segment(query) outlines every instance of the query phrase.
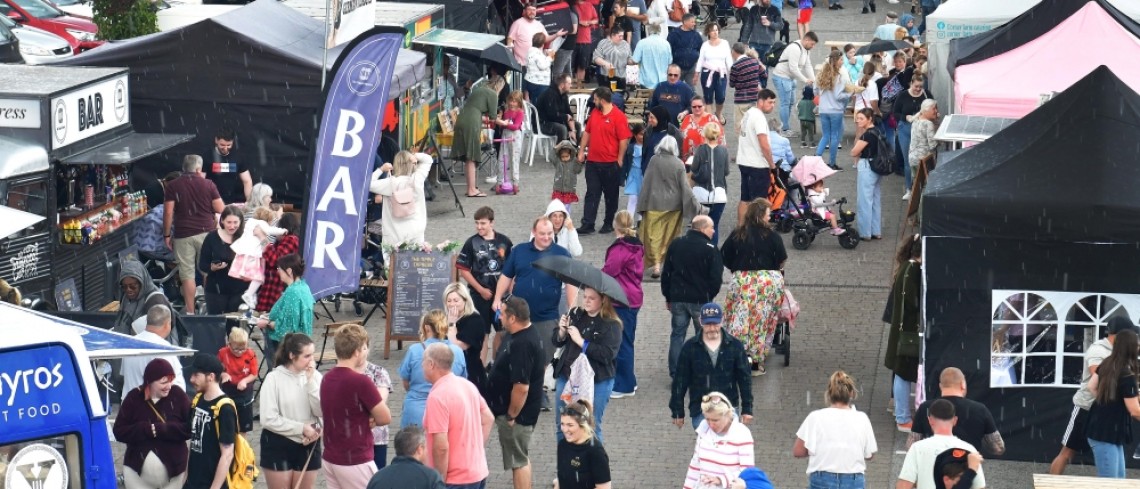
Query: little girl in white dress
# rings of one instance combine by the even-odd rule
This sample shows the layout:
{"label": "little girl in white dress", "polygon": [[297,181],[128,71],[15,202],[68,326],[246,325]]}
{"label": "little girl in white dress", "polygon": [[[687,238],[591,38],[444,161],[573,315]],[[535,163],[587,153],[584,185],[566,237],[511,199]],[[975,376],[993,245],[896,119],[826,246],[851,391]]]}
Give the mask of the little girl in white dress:
{"label": "little girl in white dress", "polygon": [[287,230],[268,224],[277,218],[278,214],[269,208],[261,207],[256,210],[253,216],[245,221],[243,231],[240,237],[231,244],[231,248],[236,255],[229,272],[229,276],[251,282],[248,289],[242,296],[243,301],[252,309],[256,306],[257,291],[265,280],[264,271],[263,251],[269,243],[269,236],[282,236]]}

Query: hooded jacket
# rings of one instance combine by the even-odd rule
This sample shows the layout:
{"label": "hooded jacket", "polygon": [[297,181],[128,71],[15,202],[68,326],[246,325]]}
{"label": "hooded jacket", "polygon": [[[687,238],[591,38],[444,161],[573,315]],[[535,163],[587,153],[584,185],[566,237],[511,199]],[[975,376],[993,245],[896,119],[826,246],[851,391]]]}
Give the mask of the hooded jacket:
{"label": "hooded jacket", "polygon": [[[772,45],[778,37],[779,32],[783,29],[784,23],[779,4],[784,0],[775,0],[767,6],[754,5],[743,14],[740,38],[741,42],[753,44]],[[767,16],[770,26],[763,26],[761,22],[761,16]],[[767,53],[758,53],[762,56]]]}
{"label": "hooded jacket", "polygon": [[[170,307],[170,303],[160,289],[156,286],[142,263],[136,260],[123,260],[121,266],[121,271],[119,277],[119,284],[126,278],[133,278],[139,282],[141,287],[136,299],[132,300],[128,299],[125,292],[120,292],[119,303],[119,310],[114,325],[114,331],[133,336],[138,332],[132,327],[132,323],[140,318],[145,322],[145,317],[152,306],[161,304]],[[175,325],[167,339],[171,344],[178,345],[178,329]]]}
{"label": "hooded jacket", "polygon": [[[572,257],[578,257],[583,253],[583,249],[580,243],[578,233],[576,229],[571,229],[564,225],[563,227],[555,232],[554,243],[559,245],[566,249],[570,253]],[[554,199],[548,205],[544,216],[549,217],[555,212],[561,212],[566,215],[566,207],[561,201]]]}
{"label": "hooded jacket", "polygon": [[[553,192],[558,193],[571,193],[576,195],[577,175],[582,172],[584,165],[576,159],[577,149],[573,144],[568,141],[563,141],[555,147],[556,158],[552,159],[555,170],[553,185]],[[563,162],[556,154],[563,149],[569,149],[571,153],[569,161]]]}
{"label": "hooded jacket", "polygon": [[644,247],[641,241],[636,237],[624,237],[614,241],[607,250],[605,256],[605,263],[602,269],[603,272],[615,278],[625,293],[629,302],[627,306],[632,309],[640,308],[643,303],[642,281],[644,272],[643,258],[644,252]]}
{"label": "hooded jacket", "polygon": [[670,120],[670,115],[666,107],[662,106],[657,106],[649,110],[659,123],[655,126],[650,126],[645,129],[645,136],[642,154],[642,160],[640,163],[640,171],[643,178],[655,152],[655,148],[665,136],[672,136],[680,143],[683,139],[679,128],[672,124]]}
{"label": "hooded jacket", "polygon": [[706,212],[694,196],[686,175],[684,165],[676,156],[668,153],[654,155],[650,162],[650,168],[645,174],[637,204],[637,212],[642,213],[652,211],[668,211],[681,210],[683,220],[689,220],[693,217]]}

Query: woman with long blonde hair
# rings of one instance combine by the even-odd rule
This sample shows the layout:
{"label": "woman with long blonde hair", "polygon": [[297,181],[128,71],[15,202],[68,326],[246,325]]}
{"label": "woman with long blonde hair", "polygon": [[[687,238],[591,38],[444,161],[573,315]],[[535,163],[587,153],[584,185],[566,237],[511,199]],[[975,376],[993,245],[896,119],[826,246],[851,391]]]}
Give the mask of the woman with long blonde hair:
{"label": "woman with long blonde hair", "polygon": [[[616,370],[615,359],[622,341],[622,324],[610,298],[601,294],[596,290],[588,287],[581,289],[582,306],[573,308],[570,312],[560,318],[558,326],[554,331],[552,340],[555,347],[565,347],[562,354],[553,364],[556,381],[556,394],[561,394],[569,380],[575,360],[584,354],[594,372],[594,386],[593,399],[595,410],[596,430],[599,440],[603,440],[602,429],[603,418],[615,381]],[[556,406],[557,412],[562,412],[566,402],[559,397]],[[556,436],[561,439],[560,423],[556,420]]]}
{"label": "woman with long blonde hair", "polygon": [[[374,175],[370,185],[370,192],[384,196],[384,203],[382,213],[383,241],[386,245],[395,246],[406,243],[420,244],[425,241],[424,235],[427,224],[427,212],[424,194],[424,184],[431,169],[433,160],[431,156],[423,153],[414,153],[407,151],[399,151],[390,163],[384,163]],[[402,217],[396,217],[393,213],[396,200],[407,198],[406,191],[411,190],[412,213]],[[381,173],[390,173],[389,178],[379,179]]]}
{"label": "woman with long blonde hair", "polygon": [[451,349],[455,359],[452,366],[452,371],[456,376],[467,377],[467,369],[463,351],[447,339],[449,326],[446,313],[438,309],[432,309],[421,318],[420,331],[421,342],[410,346],[399,369],[399,373],[407,393],[404,401],[400,427],[416,424],[422,426],[427,397],[432,385],[427,381],[422,368],[422,361],[425,349],[433,343],[443,343]]}
{"label": "woman with long blonde hair", "polygon": [[747,205],[744,219],[726,240],[721,250],[724,266],[733,273],[726,298],[725,311],[726,330],[743,343],[750,359],[754,376],[762,375],[766,372],[763,364],[769,350],[778,318],[777,313],[784,296],[784,280],[782,272],[787,255],[782,239],[772,228],[769,219],[772,204],[767,199],[756,199]]}
{"label": "woman with long blonde hair", "polygon": [[822,128],[822,136],[816,151],[816,156],[823,156],[825,150],[829,150],[828,165],[833,169],[840,170],[836,165],[836,157],[841,141],[843,133],[843,116],[849,97],[846,92],[846,79],[843,68],[843,55],[838,51],[832,51],[819,73],[817,79],[819,102],[818,110]]}
{"label": "woman with long blonde hair", "polygon": [[622,325],[622,339],[616,358],[616,370],[612,398],[633,396],[637,387],[636,377],[634,371],[634,345],[638,314],[643,302],[642,280],[644,275],[643,259],[644,247],[637,237],[632,214],[625,210],[617,212],[614,220],[615,240],[606,251],[603,272],[615,278],[622,288],[628,300],[628,304],[614,306]]}
{"label": "woman with long blonde hair", "polygon": [[560,412],[560,432],[563,436],[557,447],[557,478],[554,485],[555,489],[571,487],[584,487],[594,489],[611,489],[611,481],[608,455],[600,441],[595,438],[593,407],[589,401],[582,399],[569,404]]}
{"label": "woman with long blonde hair", "polygon": [[445,288],[443,294],[448,326],[448,340],[461,350],[467,367],[467,378],[478,388],[481,393],[485,391],[486,375],[482,356],[485,352],[484,343],[486,336],[487,326],[483,318],[476,309],[467,285],[461,282],[453,282]]}

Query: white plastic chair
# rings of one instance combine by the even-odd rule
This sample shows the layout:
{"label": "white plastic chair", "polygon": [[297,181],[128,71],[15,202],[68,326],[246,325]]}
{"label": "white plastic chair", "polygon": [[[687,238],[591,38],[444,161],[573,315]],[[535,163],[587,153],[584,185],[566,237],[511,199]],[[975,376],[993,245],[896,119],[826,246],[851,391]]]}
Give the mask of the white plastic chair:
{"label": "white plastic chair", "polygon": [[579,127],[582,127],[586,119],[587,105],[591,96],[590,94],[573,94],[568,97],[569,103],[575,110],[575,120]]}
{"label": "white plastic chair", "polygon": [[529,138],[528,161],[528,166],[533,166],[533,159],[536,148],[541,143],[541,148],[543,157],[549,159],[550,151],[556,143],[554,136],[543,134],[541,128],[536,107],[529,102],[524,101],[526,110],[525,109],[524,129],[525,127],[524,137]]}

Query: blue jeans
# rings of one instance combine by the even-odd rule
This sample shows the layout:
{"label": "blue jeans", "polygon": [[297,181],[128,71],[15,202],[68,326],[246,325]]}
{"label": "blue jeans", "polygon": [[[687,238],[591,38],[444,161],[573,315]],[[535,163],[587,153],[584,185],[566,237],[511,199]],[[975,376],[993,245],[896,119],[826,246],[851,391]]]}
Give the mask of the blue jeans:
{"label": "blue jeans", "polygon": [[721,203],[719,204],[709,204],[709,211],[708,216],[713,220],[714,226],[714,234],[712,238],[712,243],[715,247],[719,242],[718,240],[719,236],[719,221],[727,204]]}
{"label": "blue jeans", "polygon": [[[595,429],[595,433],[599,442],[604,443],[603,434],[603,416],[611,394],[614,384],[614,378],[594,383],[594,396],[593,400]],[[564,436],[560,428],[560,423],[561,413],[567,404],[561,399],[561,395],[569,379],[559,377],[556,380],[556,387],[554,395],[556,400],[554,421],[557,441],[564,440]]]}
{"label": "blue jeans", "polygon": [[914,384],[904,380],[897,375],[893,375],[893,386],[892,390],[894,399],[895,408],[894,412],[897,424],[904,424],[912,421],[911,404],[910,397]]}
{"label": "blue jeans", "polygon": [[840,474],[828,472],[817,471],[809,474],[809,489],[865,489],[865,483],[864,474],[860,473],[848,474]]}
{"label": "blue jeans", "polygon": [[615,306],[617,314],[622,324],[622,340],[616,358],[616,370],[613,387],[614,392],[633,393],[637,386],[637,381],[635,373],[635,367],[634,344],[636,335],[637,319],[640,308],[631,308],[620,306]]}
{"label": "blue jeans", "polygon": [[[715,72],[702,70],[700,76],[700,81],[704,98],[707,104],[723,105],[726,99],[727,77]],[[711,76],[712,82],[707,81]]]}
{"label": "blue jeans", "polygon": [[860,236],[864,238],[882,235],[881,214],[881,176],[875,173],[870,169],[868,160],[860,158],[857,164],[857,208],[856,223]]}
{"label": "blue jeans", "polygon": [[446,489],[486,489],[486,479],[478,482],[466,484],[445,484]]}
{"label": "blue jeans", "polygon": [[771,79],[775,85],[777,93],[779,108],[779,116],[784,130],[791,130],[790,118],[795,102],[795,94],[796,82],[792,79],[782,77],[773,75]]}
{"label": "blue jeans", "polygon": [[1093,453],[1098,477],[1122,479],[1126,477],[1125,470],[1125,462],[1124,447],[1121,445],[1116,445],[1099,441],[1089,438],[1088,441]]}
{"label": "blue jeans", "polygon": [[379,470],[383,468],[387,465],[387,450],[388,446],[386,444],[382,445],[374,445],[374,462]]}
{"label": "blue jeans", "polygon": [[902,164],[905,177],[905,187],[904,191],[908,191],[911,189],[912,179],[909,162],[909,149],[911,137],[911,129],[912,125],[910,122],[900,121],[896,130],[897,138],[895,147],[896,149],[897,161]]}
{"label": "blue jeans", "polygon": [[670,377],[674,377],[681,349],[687,337],[688,326],[691,322],[695,336],[701,334],[701,328],[699,324],[700,308],[703,304],[674,302],[670,304],[672,331],[670,337],[669,359],[668,364]]}
{"label": "blue jeans", "polygon": [[828,165],[832,167],[836,167],[836,157],[843,133],[843,113],[820,113],[819,117],[822,127],[822,136],[818,145],[816,153],[817,156],[823,156],[825,148],[830,145]]}
{"label": "blue jeans", "polygon": [[523,80],[523,85],[525,90],[530,97],[531,103],[535,103],[545,90],[550,87],[542,85],[529,82],[530,81]]}

